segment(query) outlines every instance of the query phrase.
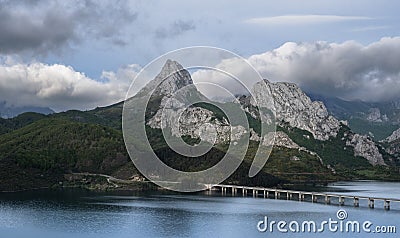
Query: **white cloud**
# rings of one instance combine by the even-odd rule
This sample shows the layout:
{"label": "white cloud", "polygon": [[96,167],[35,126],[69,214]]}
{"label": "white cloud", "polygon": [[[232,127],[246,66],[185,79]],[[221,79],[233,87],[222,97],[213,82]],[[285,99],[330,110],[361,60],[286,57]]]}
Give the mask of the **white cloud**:
{"label": "white cloud", "polygon": [[[252,68],[240,58],[232,58],[223,60],[214,67],[218,70],[208,69],[202,69],[198,70],[192,74],[193,81],[201,93],[210,98],[231,98],[232,95],[244,94],[248,94],[254,84],[261,80],[260,75]],[[224,90],[220,90],[222,86]]]}
{"label": "white cloud", "polygon": [[265,25],[290,25],[311,24],[315,24],[346,21],[363,20],[369,20],[372,18],[360,16],[352,16],[330,15],[280,15],[282,16],[264,17],[246,19],[244,22],[247,23]]}
{"label": "white cloud", "polygon": [[139,66],[135,65],[130,65],[119,69],[116,73],[112,72],[103,72],[102,78],[102,82],[94,80],[88,77],[83,73],[75,71],[72,67],[58,64],[54,64],[50,65],[37,62],[29,64],[17,63],[0,65],[0,101],[5,101],[9,104],[20,106],[40,106],[49,107],[57,111],[69,109],[88,109],[113,103],[123,100],[131,81],[139,70]]}
{"label": "white cloud", "polygon": [[379,41],[366,46],[353,41],[348,41],[341,44],[322,42],[297,44],[290,42],[283,45],[279,48],[259,55],[252,55],[249,60],[261,73],[265,77],[269,78],[274,81],[286,81],[296,83],[306,90],[318,94],[330,96],[337,96],[348,99],[359,99],[367,101],[377,101],[388,100],[399,97],[400,87],[400,37],[394,38],[384,38]]}
{"label": "white cloud", "polygon": [[[338,97],[351,100],[358,99],[366,101],[380,101],[400,99],[400,37],[394,38],[385,38],[366,46],[354,41],[348,41],[340,44],[323,42],[307,43],[301,43],[287,42],[277,49],[260,54],[250,56],[248,60],[259,72],[263,77],[271,81],[290,82],[297,83],[304,91],[326,96]],[[246,81],[251,80],[246,77],[246,72],[242,72],[240,66],[231,61],[225,61],[218,66]],[[216,81],[223,82],[229,90],[232,86],[228,80],[211,74],[196,72],[193,78],[197,81]]]}
{"label": "white cloud", "polygon": [[366,101],[377,101],[388,100],[399,98],[400,86],[400,37],[393,38],[384,38],[369,45],[365,46],[353,41],[348,41],[341,44],[322,42],[298,44],[289,42],[277,49],[263,54],[250,56],[249,60],[260,72],[263,76],[275,81],[284,81],[296,83],[307,91],[317,94],[329,96],[336,96],[348,99],[360,99]]}

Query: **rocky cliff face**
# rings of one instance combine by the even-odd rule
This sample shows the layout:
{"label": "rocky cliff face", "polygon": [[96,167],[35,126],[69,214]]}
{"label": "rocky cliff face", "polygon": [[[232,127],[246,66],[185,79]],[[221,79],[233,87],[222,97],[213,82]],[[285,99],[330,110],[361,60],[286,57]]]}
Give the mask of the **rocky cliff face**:
{"label": "rocky cliff face", "polygon": [[400,128],[395,131],[388,137],[384,140],[381,142],[388,144],[386,149],[386,153],[387,152],[395,157],[395,158],[400,159]]}
{"label": "rocky cliff face", "polygon": [[[272,146],[272,145],[280,147],[284,147],[294,149],[305,149],[297,144],[285,133],[281,131],[276,131],[278,132],[275,132],[273,137],[274,139],[274,141],[272,141],[264,139],[263,142],[264,145]],[[269,136],[267,137],[271,137],[273,136]]]}
{"label": "rocky cliff face", "polygon": [[[255,97],[258,98],[257,94],[266,93],[270,94],[273,101],[260,103],[263,105],[269,105],[273,104],[272,110],[275,110],[276,116],[276,121],[279,123],[289,123],[290,127],[294,127],[308,131],[318,140],[327,140],[332,137],[336,137],[341,125],[339,120],[329,114],[324,104],[319,101],[312,101],[297,85],[289,83],[272,83],[266,80],[265,79],[265,84],[261,83],[256,84],[253,90]],[[347,144],[350,146],[354,147],[355,155],[365,158],[373,165],[384,165],[385,163],[374,141],[373,141],[368,137],[352,133],[349,138]],[[257,105],[254,99],[250,98],[251,99],[241,100],[243,102],[250,102],[253,106]],[[379,119],[381,116],[379,112]]]}
{"label": "rocky cliff face", "polygon": [[[297,85],[289,83],[271,83],[265,79],[265,83],[259,83],[254,86],[253,91],[256,98],[272,98],[271,102],[261,102],[261,105],[274,105],[270,108],[276,112],[276,122],[286,122],[290,124],[290,126],[299,128],[311,132],[316,139],[321,140],[327,140],[331,136],[335,137],[340,127],[340,122],[335,118],[329,114],[324,104],[319,101],[312,101]],[[260,105],[260,102],[256,102],[253,98],[249,101],[253,106]],[[257,95],[268,93],[270,97],[262,97]]]}
{"label": "rocky cliff face", "polygon": [[385,122],[389,120],[386,114],[383,114],[382,116],[380,109],[378,108],[372,108],[369,110],[369,114],[367,116],[367,120],[371,122],[381,122],[385,121]]}
{"label": "rocky cliff face", "polygon": [[400,128],[395,131],[388,137],[384,140],[383,141],[383,142],[387,142],[390,143],[399,139],[400,139]]}
{"label": "rocky cliff face", "polygon": [[[179,109],[175,110],[170,108],[158,111],[155,116],[151,118],[147,124],[151,127],[161,129],[169,128],[173,136],[179,137],[184,136],[189,136],[193,138],[198,138],[213,144],[216,143],[223,143],[229,141],[237,141],[248,131],[242,126],[232,126],[225,120],[220,121],[214,117],[212,111],[199,107],[192,107],[185,109]],[[232,138],[231,135],[231,129],[232,131]]]}
{"label": "rocky cliff face", "polygon": [[383,159],[383,157],[380,153],[378,148],[376,145],[368,136],[351,133],[348,136],[348,140],[346,141],[346,145],[355,147],[354,148],[354,155],[362,157],[366,159],[373,165],[385,165],[385,163]]}
{"label": "rocky cliff face", "polygon": [[396,160],[400,160],[400,141],[398,141],[391,143],[388,147],[387,149],[386,147],[386,152],[387,152],[396,158],[398,159]]}

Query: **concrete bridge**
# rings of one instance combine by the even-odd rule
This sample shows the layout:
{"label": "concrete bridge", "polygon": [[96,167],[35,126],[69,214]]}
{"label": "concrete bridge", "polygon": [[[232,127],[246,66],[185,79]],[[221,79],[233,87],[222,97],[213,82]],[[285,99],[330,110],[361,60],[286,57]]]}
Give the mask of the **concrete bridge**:
{"label": "concrete bridge", "polygon": [[208,190],[219,190],[223,195],[230,194],[233,196],[238,196],[239,194],[243,196],[247,196],[251,195],[254,197],[258,197],[279,199],[283,198],[289,200],[307,201],[315,203],[322,202],[326,204],[331,204],[335,199],[340,206],[345,205],[345,199],[352,201],[352,205],[356,207],[360,207],[360,200],[364,200],[368,201],[368,208],[375,208],[375,202],[379,201],[383,202],[383,208],[386,210],[390,210],[390,205],[395,202],[400,203],[400,199],[390,198],[373,197],[361,196],[356,196],[339,194],[327,193],[311,192],[290,190],[269,188],[257,187],[253,187],[233,185],[225,185],[221,184],[213,185],[209,184],[206,185]]}

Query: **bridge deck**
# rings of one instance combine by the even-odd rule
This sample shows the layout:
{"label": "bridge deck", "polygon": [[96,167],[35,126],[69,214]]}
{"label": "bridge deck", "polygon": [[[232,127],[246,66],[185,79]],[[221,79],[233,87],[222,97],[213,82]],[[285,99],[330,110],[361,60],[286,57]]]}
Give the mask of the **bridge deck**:
{"label": "bridge deck", "polygon": [[390,209],[390,202],[396,202],[400,203],[400,199],[398,198],[373,197],[367,196],[351,195],[330,193],[312,192],[292,190],[271,188],[255,187],[232,185],[217,184],[215,185],[207,185],[207,189],[220,188],[223,192],[229,189],[235,194],[240,189],[244,195],[248,190],[253,191],[253,196],[256,192],[258,197],[258,192],[266,192],[270,193],[271,192],[274,194],[275,198],[280,197],[281,194],[287,194],[288,199],[292,197],[293,194],[297,194],[302,201],[304,201],[304,195],[312,195],[312,202],[317,202],[318,197],[324,197],[326,203],[330,203],[330,198],[338,198],[341,205],[344,205],[344,199],[354,199],[354,206],[359,206],[359,200],[368,200],[368,205],[370,208],[374,208],[374,201],[384,201],[384,208],[388,210]]}

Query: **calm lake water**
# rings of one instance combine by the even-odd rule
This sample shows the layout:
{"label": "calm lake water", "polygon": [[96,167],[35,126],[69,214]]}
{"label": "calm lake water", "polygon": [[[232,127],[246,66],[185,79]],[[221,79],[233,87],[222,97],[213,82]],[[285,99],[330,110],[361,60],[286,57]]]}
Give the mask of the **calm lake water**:
{"label": "calm lake water", "polygon": [[[138,237],[315,237],[399,237],[400,229],[400,204],[392,204],[392,209],[388,211],[383,210],[383,204],[376,203],[376,209],[368,209],[361,200],[361,207],[357,208],[352,207],[350,200],[346,200],[347,206],[326,205],[303,202],[245,197],[236,197],[222,196],[218,193],[208,194],[178,194],[161,192],[104,194],[70,190],[66,191],[41,191],[0,194],[0,237],[9,238],[42,237],[46,238],[69,237],[94,237],[98,238],[107,237],[127,238]],[[359,233],[331,232],[327,229],[321,233],[281,233],[274,228],[273,232],[268,231],[263,233],[257,230],[257,223],[267,216],[269,221],[296,221],[301,225],[302,221],[314,221],[318,224],[330,218],[339,221],[336,214],[339,209],[344,209],[348,215],[347,220],[363,222],[367,220],[372,222],[371,231],[376,225],[396,226],[397,234]],[[400,198],[400,183],[394,183],[367,181],[345,182],[333,184],[323,190],[346,194],[356,194],[370,196]]]}

